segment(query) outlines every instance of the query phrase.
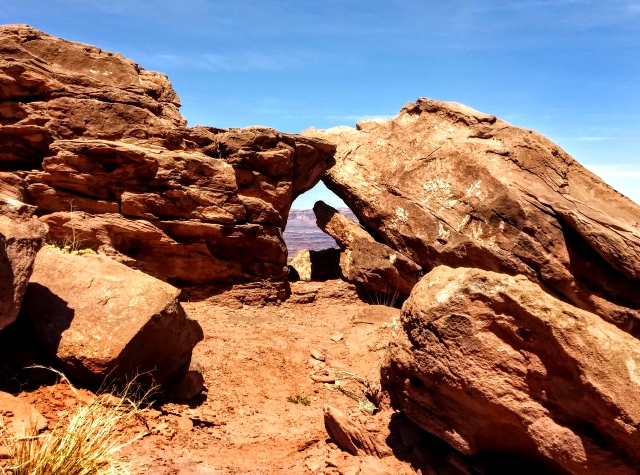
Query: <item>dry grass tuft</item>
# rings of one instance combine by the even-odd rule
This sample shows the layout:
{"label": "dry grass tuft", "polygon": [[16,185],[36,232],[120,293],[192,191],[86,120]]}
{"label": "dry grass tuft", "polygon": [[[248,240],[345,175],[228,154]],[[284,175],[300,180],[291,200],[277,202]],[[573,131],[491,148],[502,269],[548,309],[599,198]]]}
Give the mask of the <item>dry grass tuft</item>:
{"label": "dry grass tuft", "polygon": [[89,402],[79,407],[74,413],[62,418],[52,430],[40,436],[34,428],[27,434],[15,436],[0,428],[0,436],[9,456],[8,465],[0,469],[3,475],[127,475],[131,473],[132,463],[123,459],[119,453],[121,449],[146,435],[149,431],[140,431],[134,434],[129,433],[141,417],[140,413],[148,406],[149,392],[141,393],[134,381],[115,392],[113,397],[95,397]]}
{"label": "dry grass tuft", "polygon": [[396,306],[399,302],[400,293],[398,289],[389,287],[385,284],[384,292],[380,292],[374,291],[373,296],[369,292],[369,290],[365,288],[370,300],[372,305],[381,305],[396,308]]}
{"label": "dry grass tuft", "polygon": [[303,404],[301,405],[310,406],[310,402],[308,398],[304,396],[296,395],[298,396],[291,396],[287,397],[287,401],[296,404]]}

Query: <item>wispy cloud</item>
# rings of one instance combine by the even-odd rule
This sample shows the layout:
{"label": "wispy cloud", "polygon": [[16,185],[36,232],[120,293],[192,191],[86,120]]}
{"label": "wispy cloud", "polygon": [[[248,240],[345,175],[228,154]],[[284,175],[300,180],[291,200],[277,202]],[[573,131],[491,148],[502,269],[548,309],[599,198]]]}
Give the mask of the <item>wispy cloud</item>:
{"label": "wispy cloud", "polygon": [[175,68],[194,70],[235,72],[264,71],[278,71],[298,68],[312,60],[313,54],[309,52],[290,52],[265,53],[251,52],[241,52],[234,54],[204,54],[190,55],[162,54],[146,55],[144,63],[150,67],[162,69]]}
{"label": "wispy cloud", "polygon": [[586,165],[584,166],[602,178],[640,178],[640,165],[631,165],[626,164],[622,165]]}
{"label": "wispy cloud", "polygon": [[305,116],[293,115],[285,116],[286,119],[308,119],[331,120],[336,120],[355,121],[381,119],[385,119],[387,120],[392,119],[397,115],[392,115],[303,115]]}

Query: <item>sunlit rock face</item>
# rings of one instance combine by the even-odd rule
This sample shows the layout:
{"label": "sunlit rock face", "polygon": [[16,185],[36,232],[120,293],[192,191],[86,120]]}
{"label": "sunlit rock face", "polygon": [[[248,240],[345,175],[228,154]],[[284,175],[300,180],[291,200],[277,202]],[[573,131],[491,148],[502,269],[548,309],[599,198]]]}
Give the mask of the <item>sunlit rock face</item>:
{"label": "sunlit rock face", "polygon": [[356,129],[340,127],[323,131],[311,129],[302,133],[306,136],[325,139],[337,145],[336,165],[329,170],[324,181],[355,213],[363,224],[384,243],[411,259],[428,271],[436,266],[471,267],[513,275],[525,275],[529,280],[542,284],[552,293],[576,306],[594,313],[635,335],[640,334],[640,207],[613,189],[546,138],[533,131],[515,127],[495,117],[456,103],[447,103],[422,98],[406,105],[394,119],[359,122]]}
{"label": "sunlit rock face", "polygon": [[640,341],[596,315],[554,298],[524,276],[512,276],[476,269],[438,266],[417,283],[401,311],[402,328],[391,345],[383,365],[381,382],[392,398],[394,406],[423,428],[441,438],[463,454],[515,456],[523,470],[535,462],[546,467],[536,473],[587,475],[636,474],[640,463],[640,388],[638,375]]}

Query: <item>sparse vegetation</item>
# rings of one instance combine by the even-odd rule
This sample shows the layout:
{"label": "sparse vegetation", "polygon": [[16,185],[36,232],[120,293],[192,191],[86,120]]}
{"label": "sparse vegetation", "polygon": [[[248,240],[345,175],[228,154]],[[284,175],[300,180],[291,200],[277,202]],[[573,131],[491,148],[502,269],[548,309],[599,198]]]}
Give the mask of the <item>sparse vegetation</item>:
{"label": "sparse vegetation", "polygon": [[47,248],[54,249],[66,254],[75,255],[97,254],[95,251],[89,248],[87,249],[74,249],[70,246],[59,247],[58,245],[52,244],[47,244],[43,247]]}
{"label": "sparse vegetation", "polygon": [[396,307],[400,294],[399,290],[390,288],[388,290],[385,284],[385,292],[373,292],[373,296],[367,289],[367,293],[372,304],[377,305],[381,305],[389,307]]}
{"label": "sparse vegetation", "polygon": [[288,401],[295,404],[301,404],[305,406],[309,406],[310,402],[308,398],[304,396],[296,395],[298,396],[291,396],[287,397],[287,401]]}
{"label": "sparse vegetation", "polygon": [[[147,434],[145,430],[132,433],[132,428],[140,417],[140,413],[147,407],[149,392],[140,394],[134,381],[108,397],[95,396],[90,402],[83,404],[73,413],[61,418],[54,428],[44,434],[38,434],[34,427],[29,433],[17,435],[10,434],[4,427],[0,427],[0,438],[9,457],[8,464],[0,470],[3,475],[127,475],[131,473],[132,463],[121,458],[119,453],[123,448]],[[76,394],[75,388],[61,375]]]}
{"label": "sparse vegetation", "polygon": [[[358,402],[359,409],[371,415],[378,409],[371,401],[370,402],[364,393],[360,388],[363,384],[365,387],[367,383],[365,378],[360,377],[352,373],[344,371],[336,371],[336,380],[333,387],[352,399]],[[347,388],[349,382],[357,383],[357,386],[352,389]]]}
{"label": "sparse vegetation", "polygon": [[97,254],[94,250],[82,246],[84,239],[81,239],[74,222],[76,209],[73,204],[73,201],[69,201],[70,208],[69,215],[70,216],[69,225],[71,228],[71,234],[65,237],[60,241],[50,241],[45,247],[56,249],[64,253],[74,255]]}

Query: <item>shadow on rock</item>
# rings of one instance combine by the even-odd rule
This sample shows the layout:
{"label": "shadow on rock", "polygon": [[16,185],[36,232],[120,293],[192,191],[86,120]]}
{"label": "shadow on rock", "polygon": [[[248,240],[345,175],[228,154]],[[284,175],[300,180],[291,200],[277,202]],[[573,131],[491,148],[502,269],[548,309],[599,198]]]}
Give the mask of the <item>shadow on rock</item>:
{"label": "shadow on rock", "polygon": [[386,442],[396,458],[411,464],[414,469],[426,474],[436,474],[440,475],[457,474],[490,475],[538,475],[542,473],[552,475],[565,475],[569,473],[559,468],[541,464],[540,462],[504,453],[487,453],[476,456],[468,456],[456,451],[445,442],[424,430],[410,420],[402,413],[398,412],[392,415],[389,424],[389,433]]}

